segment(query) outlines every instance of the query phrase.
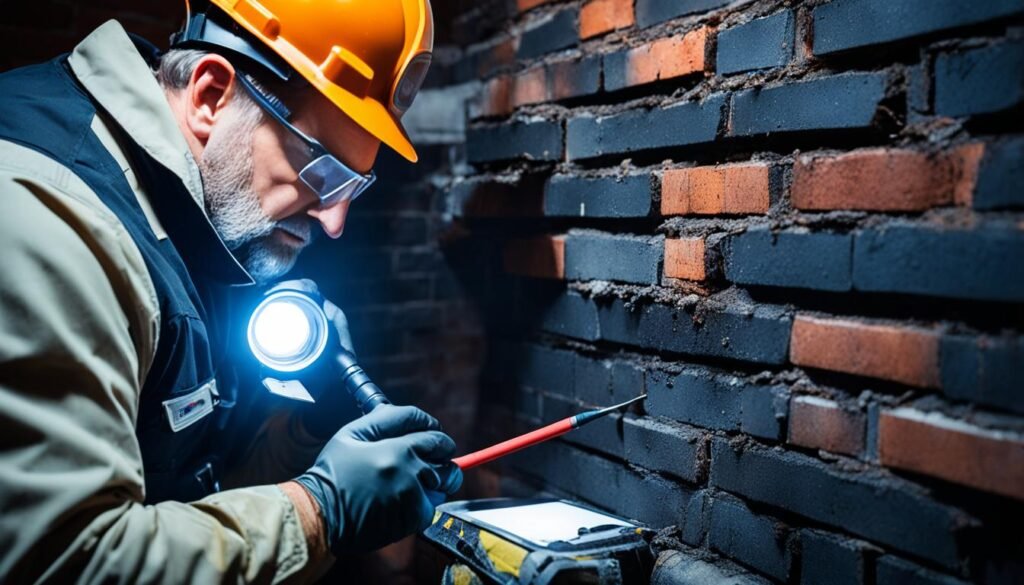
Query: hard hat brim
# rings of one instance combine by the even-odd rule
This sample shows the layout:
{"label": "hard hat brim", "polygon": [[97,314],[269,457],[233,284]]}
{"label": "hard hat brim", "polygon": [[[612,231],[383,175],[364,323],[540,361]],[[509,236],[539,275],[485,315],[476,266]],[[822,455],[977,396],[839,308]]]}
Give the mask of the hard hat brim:
{"label": "hard hat brim", "polygon": [[310,80],[319,91],[358,125],[409,161],[414,163],[418,161],[418,156],[407,132],[384,105],[370,98],[359,98],[340,87],[327,82],[316,83],[317,80]]}

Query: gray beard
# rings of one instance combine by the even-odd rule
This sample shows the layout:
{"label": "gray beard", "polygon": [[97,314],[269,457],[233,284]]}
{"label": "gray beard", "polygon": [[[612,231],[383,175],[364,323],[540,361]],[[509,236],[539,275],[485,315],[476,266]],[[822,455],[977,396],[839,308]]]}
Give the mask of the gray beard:
{"label": "gray beard", "polygon": [[211,136],[198,162],[203,181],[206,205],[211,221],[227,246],[250,274],[259,283],[266,283],[278,279],[293,268],[301,249],[281,244],[272,237],[273,229],[283,225],[291,232],[302,235],[309,241],[311,227],[308,219],[296,216],[276,222],[266,215],[260,206],[259,197],[252,188],[254,170],[252,136],[264,117],[255,104],[243,104],[223,122],[226,126]]}

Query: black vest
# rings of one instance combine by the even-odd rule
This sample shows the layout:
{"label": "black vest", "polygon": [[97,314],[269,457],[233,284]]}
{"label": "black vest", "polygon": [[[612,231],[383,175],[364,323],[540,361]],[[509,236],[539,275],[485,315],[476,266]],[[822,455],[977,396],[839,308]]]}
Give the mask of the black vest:
{"label": "black vest", "polygon": [[158,241],[119,165],[90,128],[99,107],[70,72],[66,56],[46,63],[0,74],[0,139],[23,145],[41,153],[70,169],[96,193],[126,228],[141,253],[157,293],[160,312],[160,333],[154,362],[142,388],[136,431],[143,459],[148,504],[166,500],[193,501],[219,489],[217,479],[219,461],[216,429],[225,425],[235,394],[232,384],[220,384],[220,396],[214,396],[215,412],[176,432],[172,430],[168,408],[209,408],[198,400],[174,401],[194,394],[216,378],[225,340],[213,330],[209,314],[221,315],[227,288],[217,280],[226,273],[237,274],[241,268],[221,255],[208,253],[215,237],[181,179],[150,156],[119,129],[114,129],[170,238]]}

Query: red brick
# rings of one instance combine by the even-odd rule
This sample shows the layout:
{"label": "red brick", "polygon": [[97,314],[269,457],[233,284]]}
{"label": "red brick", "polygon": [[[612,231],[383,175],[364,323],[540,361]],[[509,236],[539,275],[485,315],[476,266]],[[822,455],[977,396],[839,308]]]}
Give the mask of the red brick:
{"label": "red brick", "polygon": [[515,75],[512,84],[512,103],[513,107],[518,107],[530,104],[540,103],[548,100],[546,68],[542,67],[535,67]]}
{"label": "red brick", "polygon": [[800,315],[795,319],[791,335],[790,360],[798,365],[893,381],[921,388],[935,388],[939,386],[939,352],[940,336],[936,331],[886,325],[877,325],[842,319],[824,319]]}
{"label": "red brick", "polygon": [[702,27],[686,34],[658,40],[631,50],[627,55],[627,63],[625,79],[626,87],[679,77],[705,71],[708,63],[705,57],[709,33],[709,27]]}
{"label": "red brick", "polygon": [[512,100],[513,82],[513,78],[509,75],[503,75],[493,79],[486,83],[481,93],[480,106],[480,115],[485,117],[498,116],[508,116],[513,110]]}
{"label": "red brick", "polygon": [[635,16],[633,6],[633,0],[592,0],[584,5],[580,13],[580,39],[586,39],[618,29],[632,27],[635,23]]}
{"label": "red brick", "polygon": [[482,78],[487,78],[499,70],[512,67],[516,62],[516,52],[518,48],[518,38],[514,37],[510,37],[481,52],[478,63],[478,75]]}
{"label": "red brick", "polygon": [[697,281],[705,280],[707,274],[706,267],[706,247],[704,238],[683,238],[681,239],[666,239],[664,255],[664,276],[671,278],[676,278]]}
{"label": "red brick", "polygon": [[532,238],[513,240],[506,243],[503,252],[503,261],[505,271],[512,274],[540,278],[565,279],[565,236],[541,236]]}
{"label": "red brick", "polygon": [[956,483],[1024,501],[1024,436],[1014,433],[986,429],[936,413],[927,413],[908,407],[881,413],[879,423],[879,461],[884,465],[932,476]]}
{"label": "red brick", "polygon": [[863,451],[866,419],[863,413],[847,411],[834,401],[812,396],[801,396],[793,399],[790,404],[789,423],[789,442],[802,447],[852,455],[857,455]]}
{"label": "red brick", "polygon": [[941,154],[930,154],[913,151],[880,148],[863,150],[830,157],[801,156],[794,166],[792,196],[793,205],[799,209],[816,210],[922,211],[935,207],[969,203],[975,185],[983,147],[979,143]]}
{"label": "red brick", "polygon": [[661,211],[663,215],[760,214],[768,211],[770,203],[769,168],[767,164],[751,163],[747,164],[669,170],[665,172],[662,180]]}
{"label": "red brick", "polygon": [[520,12],[524,12],[534,8],[541,5],[551,2],[553,0],[517,0],[517,7]]}
{"label": "red brick", "polygon": [[548,74],[550,82],[551,100],[562,100],[595,93],[600,90],[600,56],[588,59],[556,62],[548,64]]}

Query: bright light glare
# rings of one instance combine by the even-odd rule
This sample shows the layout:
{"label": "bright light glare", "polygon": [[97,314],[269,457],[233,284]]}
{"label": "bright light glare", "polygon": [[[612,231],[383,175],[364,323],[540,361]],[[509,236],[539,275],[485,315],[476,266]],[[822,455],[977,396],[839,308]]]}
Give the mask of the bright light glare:
{"label": "bright light glare", "polygon": [[255,340],[260,349],[269,356],[286,359],[296,357],[306,349],[311,335],[311,326],[309,318],[302,308],[287,300],[275,301],[265,306],[255,320],[254,329]]}

